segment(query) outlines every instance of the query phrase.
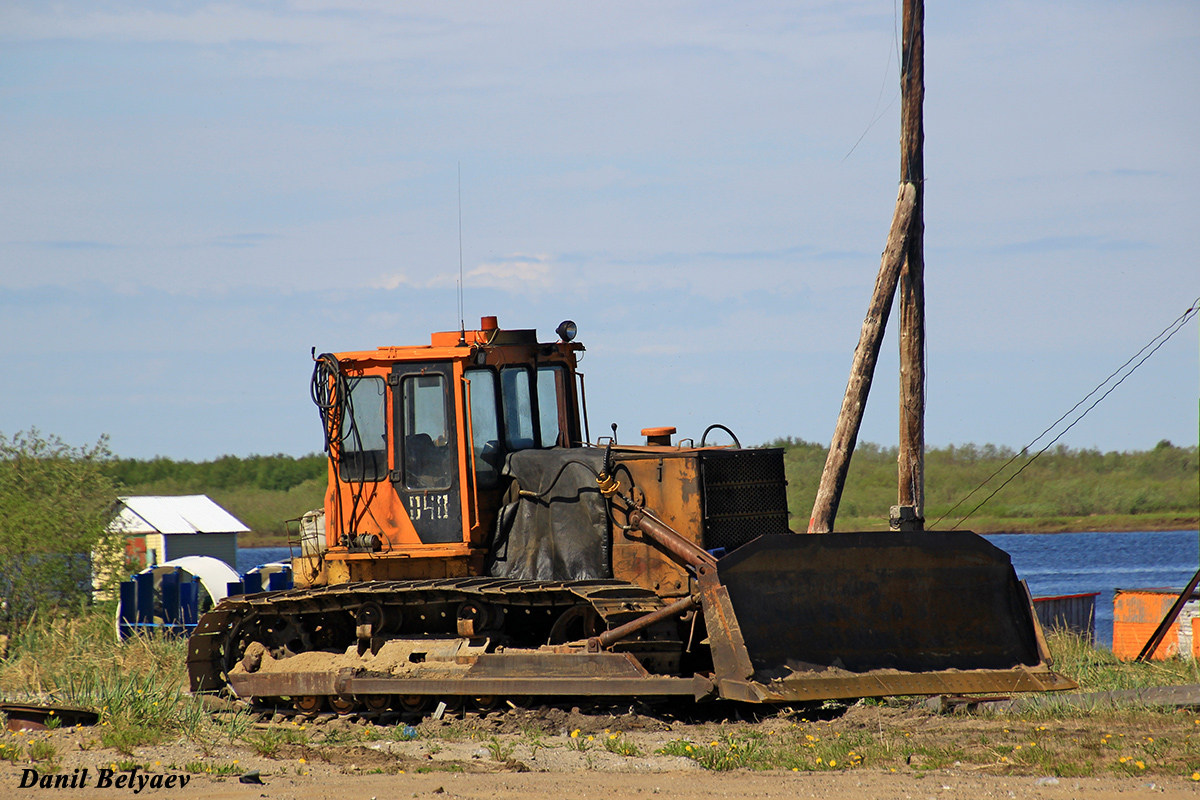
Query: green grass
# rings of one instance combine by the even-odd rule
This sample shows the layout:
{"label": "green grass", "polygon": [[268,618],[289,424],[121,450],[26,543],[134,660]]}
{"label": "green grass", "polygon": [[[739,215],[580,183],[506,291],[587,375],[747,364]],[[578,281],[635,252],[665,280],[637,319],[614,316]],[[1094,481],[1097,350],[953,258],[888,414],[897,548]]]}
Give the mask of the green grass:
{"label": "green grass", "polygon": [[636,744],[630,740],[623,734],[619,732],[610,732],[606,730],[604,736],[601,740],[604,749],[612,753],[626,757],[641,757],[643,754]]}
{"label": "green grass", "polygon": [[28,751],[30,760],[35,762],[55,760],[58,754],[56,746],[52,742],[43,739],[39,739],[29,742]]}
{"label": "green grass", "polygon": [[258,733],[245,736],[244,740],[260,755],[269,758],[275,758],[281,748],[286,745],[300,745],[307,744],[308,740],[307,732],[297,727],[283,727],[273,726]]}
{"label": "green grass", "polygon": [[1119,710],[1110,712],[1103,718],[1082,716],[1030,722],[1019,715],[991,718],[959,719],[955,725],[919,723],[912,729],[870,726],[863,729],[834,722],[798,721],[783,727],[734,724],[709,741],[674,739],[657,750],[658,754],[688,758],[706,770],[779,770],[799,772],[874,770],[909,773],[919,778],[935,770],[963,768],[987,774],[1080,777],[1107,773],[1128,776],[1174,776],[1200,782],[1200,755],[1200,722],[1195,716]]}
{"label": "green grass", "polygon": [[869,761],[880,761],[885,748],[882,741],[865,732],[849,734],[827,732],[818,725],[795,727],[780,734],[773,731],[768,733],[749,729],[726,733],[710,741],[673,740],[657,751],[661,754],[686,757],[708,770],[723,771],[738,769],[760,770],[777,769],[800,771],[825,771],[854,769]]}
{"label": "green grass", "polygon": [[202,699],[186,691],[186,641],[156,636],[140,636],[119,642],[114,638],[111,606],[102,606],[58,614],[44,614],[17,632],[10,641],[8,657],[0,662],[0,696],[16,700],[32,697],[96,710],[101,718],[96,730],[102,744],[129,755],[141,745],[157,743],[180,735],[207,745],[222,735],[229,726],[242,724],[235,716],[216,723],[205,710]]}
{"label": "green grass", "polygon": [[571,732],[566,743],[567,748],[579,752],[585,752],[592,749],[595,745],[595,737],[592,735],[584,734],[581,730],[577,729]]}
{"label": "green grass", "polygon": [[1153,686],[1195,684],[1200,683],[1200,664],[1193,660],[1180,658],[1146,663],[1121,661],[1108,649],[1095,647],[1079,635],[1061,631],[1050,631],[1046,634],[1053,660],[1054,669],[1077,682],[1081,692],[1094,692],[1136,689]]}
{"label": "green grass", "polygon": [[204,774],[220,776],[224,776],[240,774],[242,770],[237,761],[222,764],[218,763],[206,763],[202,761],[195,761],[186,763],[183,769],[187,772],[195,774]]}
{"label": "green grass", "polygon": [[503,742],[494,736],[486,743],[486,747],[493,761],[500,762],[507,762],[511,757],[515,749],[515,743],[509,742]]}
{"label": "green grass", "polygon": [[0,741],[0,760],[6,760],[14,764],[24,759],[25,757],[24,751],[20,744],[13,742]]}

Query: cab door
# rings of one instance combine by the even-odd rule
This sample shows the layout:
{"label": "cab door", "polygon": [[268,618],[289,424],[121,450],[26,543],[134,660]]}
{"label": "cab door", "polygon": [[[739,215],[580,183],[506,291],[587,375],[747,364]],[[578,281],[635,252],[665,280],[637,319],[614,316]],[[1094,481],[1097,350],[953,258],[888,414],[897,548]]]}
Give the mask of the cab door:
{"label": "cab door", "polygon": [[393,389],[394,468],[390,474],[392,484],[403,503],[420,540],[426,544],[464,541],[461,513],[461,488],[458,484],[459,473],[457,432],[455,426],[453,365],[449,362],[411,362],[394,365],[389,381]]}

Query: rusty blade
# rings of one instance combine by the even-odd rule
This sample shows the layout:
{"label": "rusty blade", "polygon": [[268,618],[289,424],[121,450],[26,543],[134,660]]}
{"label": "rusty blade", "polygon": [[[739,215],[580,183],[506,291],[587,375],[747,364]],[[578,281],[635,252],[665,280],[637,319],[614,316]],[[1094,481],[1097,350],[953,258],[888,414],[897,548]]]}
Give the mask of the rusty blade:
{"label": "rusty blade", "polygon": [[1042,665],[1034,620],[1007,554],[971,532],[892,532],[884,533],[842,533],[819,536],[762,536],[718,562],[719,581],[727,590],[758,680],[832,668],[854,674],[886,669],[917,673],[945,670],[1005,670]]}

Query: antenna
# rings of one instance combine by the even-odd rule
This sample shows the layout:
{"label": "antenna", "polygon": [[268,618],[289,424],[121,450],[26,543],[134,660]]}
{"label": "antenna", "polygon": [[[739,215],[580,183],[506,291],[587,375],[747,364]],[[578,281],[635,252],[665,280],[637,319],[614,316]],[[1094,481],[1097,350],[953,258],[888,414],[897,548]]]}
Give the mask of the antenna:
{"label": "antenna", "polygon": [[462,232],[461,175],[461,160],[458,163],[458,229],[459,251],[459,270],[458,293],[460,325],[461,338],[465,343],[465,320],[463,304],[463,255]]}

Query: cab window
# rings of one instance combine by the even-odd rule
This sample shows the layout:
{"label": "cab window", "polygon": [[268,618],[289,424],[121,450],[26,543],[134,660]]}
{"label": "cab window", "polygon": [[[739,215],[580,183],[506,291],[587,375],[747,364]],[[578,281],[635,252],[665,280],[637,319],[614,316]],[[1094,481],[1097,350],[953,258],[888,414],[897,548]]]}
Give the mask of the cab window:
{"label": "cab window", "polygon": [[536,446],[532,405],[530,371],[523,367],[507,367],[500,370],[506,445],[510,451],[526,449]]}
{"label": "cab window", "polygon": [[537,394],[540,441],[543,448],[568,445],[568,439],[566,417],[566,402],[565,369],[561,366],[540,366],[537,371]]}
{"label": "cab window", "polygon": [[470,384],[470,398],[472,442],[474,464],[478,485],[482,487],[492,487],[498,482],[503,461],[503,448],[501,447],[495,373],[488,369],[467,369],[465,375]]}
{"label": "cab window", "polygon": [[408,489],[445,489],[451,487],[453,462],[447,411],[446,377],[440,374],[405,376],[402,381],[404,451],[404,479]]}
{"label": "cab window", "polygon": [[359,377],[346,379],[349,392],[348,402],[341,426],[339,476],[342,481],[380,481],[387,475],[386,424],[386,400],[384,379],[377,377]]}

